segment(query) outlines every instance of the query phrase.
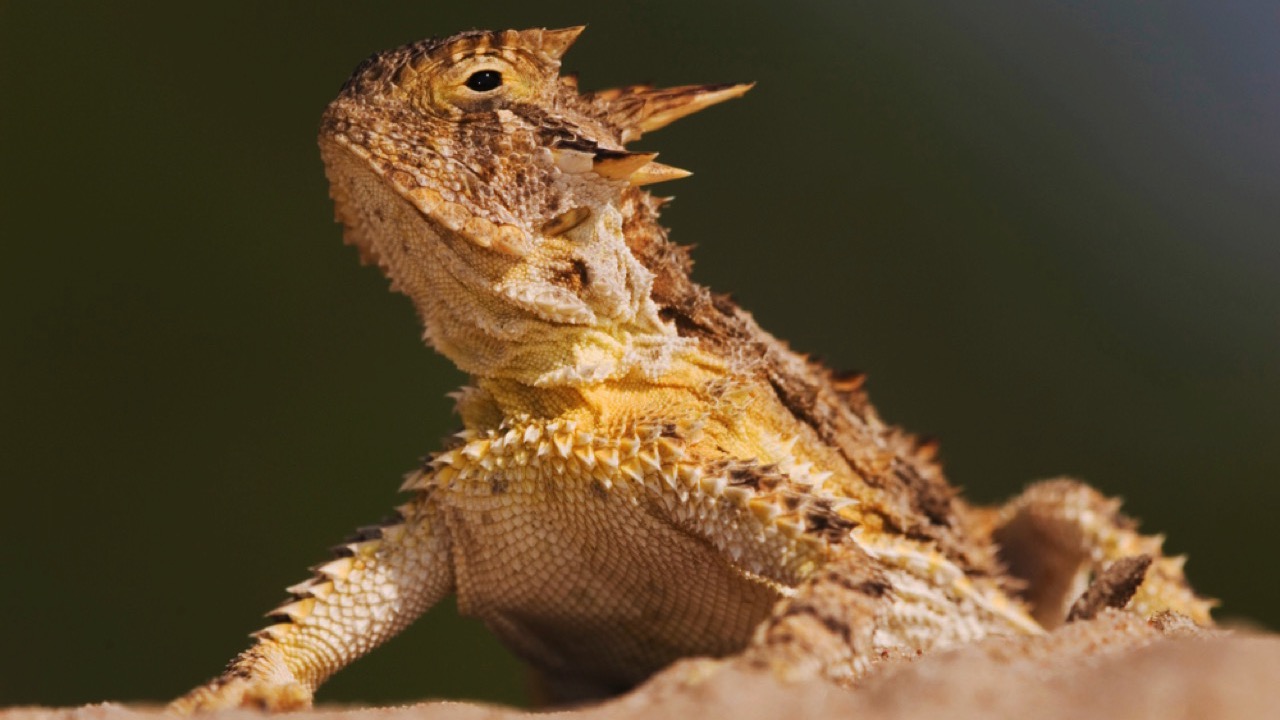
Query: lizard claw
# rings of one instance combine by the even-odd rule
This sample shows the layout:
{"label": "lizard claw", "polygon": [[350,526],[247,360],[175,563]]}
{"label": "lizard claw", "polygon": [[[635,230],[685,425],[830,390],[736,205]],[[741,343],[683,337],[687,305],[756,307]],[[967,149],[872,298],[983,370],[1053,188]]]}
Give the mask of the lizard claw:
{"label": "lizard claw", "polygon": [[312,691],[301,683],[294,681],[282,683],[274,683],[261,679],[230,678],[222,678],[195,689],[168,705],[167,712],[184,715],[229,709],[254,709],[272,712],[278,712],[308,709],[312,704]]}

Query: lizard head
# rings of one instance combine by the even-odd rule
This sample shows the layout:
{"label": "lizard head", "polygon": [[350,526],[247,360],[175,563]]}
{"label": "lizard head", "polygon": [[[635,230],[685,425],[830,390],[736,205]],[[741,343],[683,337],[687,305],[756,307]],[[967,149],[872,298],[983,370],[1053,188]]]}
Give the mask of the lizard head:
{"label": "lizard head", "polygon": [[656,89],[645,85],[581,94],[574,77],[560,75],[560,59],[583,28],[480,31],[416,43],[375,55],[361,64],[323,115],[320,143],[338,219],[365,260],[379,264],[396,289],[410,296],[424,321],[428,341],[465,371],[484,377],[508,377],[540,385],[597,381],[636,372],[655,376],[681,343],[672,328],[660,320],[650,294],[653,275],[629,252],[623,233],[622,199],[633,187],[687,176],[687,172],[655,162],[655,153],[627,151],[625,144],[692,112],[744,93],[751,85],[710,85]]}

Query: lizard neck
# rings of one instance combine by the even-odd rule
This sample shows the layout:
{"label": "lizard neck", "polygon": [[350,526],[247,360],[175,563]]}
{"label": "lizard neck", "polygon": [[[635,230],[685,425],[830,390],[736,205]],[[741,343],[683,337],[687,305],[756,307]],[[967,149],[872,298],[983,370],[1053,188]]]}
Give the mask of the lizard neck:
{"label": "lizard neck", "polygon": [[599,429],[622,427],[657,420],[668,422],[680,420],[692,421],[705,414],[708,403],[708,390],[725,377],[726,369],[723,363],[713,356],[695,349],[673,355],[662,375],[655,377],[633,374],[594,383],[561,384],[544,386],[534,385],[511,378],[473,378],[473,384],[458,395],[458,411],[468,429],[491,429],[512,418],[573,420],[581,427]]}
{"label": "lizard neck", "polygon": [[654,274],[633,256],[623,236],[622,215],[612,203],[593,208],[588,218],[577,226],[556,236],[539,238],[537,250],[519,258],[477,254],[466,240],[434,243],[440,257],[423,265],[433,275],[414,298],[425,323],[427,340],[463,370],[481,379],[502,380],[539,388],[580,387],[629,378],[653,380],[667,375],[678,358],[691,350],[694,342],[680,337],[673,325],[660,318],[652,294]]}

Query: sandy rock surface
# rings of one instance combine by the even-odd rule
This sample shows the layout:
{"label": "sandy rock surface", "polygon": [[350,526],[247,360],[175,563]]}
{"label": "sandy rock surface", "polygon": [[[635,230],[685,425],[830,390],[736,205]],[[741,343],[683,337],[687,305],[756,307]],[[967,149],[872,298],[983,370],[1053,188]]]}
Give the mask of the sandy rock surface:
{"label": "sandy rock surface", "polygon": [[[1111,611],[1096,620],[1074,624],[1038,638],[994,639],[909,662],[887,663],[854,691],[815,681],[784,684],[760,669],[695,661],[678,664],[630,695],[599,705],[538,715],[568,720],[630,720],[666,718],[804,718],[855,717],[861,720],[1004,718],[1067,719],[1121,718],[1141,720],[1280,718],[1280,636],[1239,633],[1207,635],[1179,623],[1151,624]],[[480,720],[517,718],[530,713],[506,708],[454,702],[431,702],[405,707],[365,709],[322,708],[290,716],[298,720]],[[148,720],[162,714],[158,708],[134,708],[110,703],[69,709],[17,708],[0,713],[0,720]],[[253,711],[226,712],[225,720],[247,720],[261,715]]]}

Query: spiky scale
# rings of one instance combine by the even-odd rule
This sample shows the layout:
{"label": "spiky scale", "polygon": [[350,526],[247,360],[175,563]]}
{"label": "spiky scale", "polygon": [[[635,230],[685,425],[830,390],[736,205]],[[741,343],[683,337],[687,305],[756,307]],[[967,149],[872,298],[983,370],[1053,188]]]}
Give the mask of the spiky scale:
{"label": "spiky scale", "polygon": [[306,618],[311,613],[315,606],[316,600],[313,596],[285,604],[267,613],[267,616],[287,616],[291,622],[296,623]]}
{"label": "spiky scale", "polygon": [[346,581],[355,567],[355,561],[350,557],[342,557],[330,561],[315,568],[315,572],[332,580],[341,581]]}
{"label": "spiky scale", "polygon": [[[1160,547],[1117,521],[1118,505],[1062,486],[1028,493],[984,531],[932,462],[932,448],[883,423],[864,397],[860,378],[836,376],[762,332],[747,313],[691,282],[684,251],[669,244],[656,216],[663,203],[634,186],[688,175],[623,147],[630,139],[749,89],[749,85],[624,88],[581,95],[576,82],[558,79],[559,59],[583,29],[472,32],[382,53],[362,65],[324,115],[320,146],[344,236],[418,306],[430,341],[473,378],[454,398],[464,424],[459,446],[438,454],[404,481],[414,500],[399,507],[400,519],[344,549],[348,555],[315,568],[318,577],[290,589],[303,597],[279,609],[291,621],[267,628],[230,671],[270,707],[296,707],[327,675],[386,638],[450,591],[533,660],[570,678],[575,672],[623,688],[683,655],[728,655],[748,646],[765,653],[771,627],[785,627],[790,608],[832,613],[855,607],[879,624],[861,645],[844,640],[843,654],[813,662],[831,677],[855,679],[884,651],[920,651],[993,633],[1039,630],[1002,588],[1018,582],[1004,574],[992,536],[1035,557],[1039,528],[1081,557],[1081,573],[1129,552]],[[1181,609],[1207,622],[1207,607],[1186,588],[1178,562],[1157,560],[1133,606]],[[235,704],[225,683],[199,689],[184,709]],[[481,68],[503,79],[478,97],[466,80]],[[825,593],[853,593],[833,606]],[[541,654],[549,644],[568,652]]]}

